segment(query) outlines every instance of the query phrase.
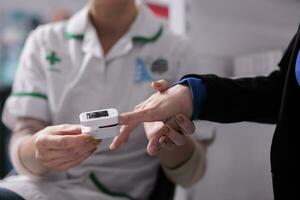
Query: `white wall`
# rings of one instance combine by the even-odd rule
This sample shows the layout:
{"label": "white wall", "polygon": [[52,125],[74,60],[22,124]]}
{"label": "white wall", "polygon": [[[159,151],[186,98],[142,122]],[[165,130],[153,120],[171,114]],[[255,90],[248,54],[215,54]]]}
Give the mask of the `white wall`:
{"label": "white wall", "polygon": [[272,192],[272,186],[269,159],[269,151],[274,128],[274,126],[251,123],[238,123],[240,124],[222,125],[217,125],[217,134],[215,142],[208,150],[208,160],[207,171],[204,178],[192,188],[187,191],[187,199],[194,200],[241,200],[251,200],[255,199],[264,200],[269,200],[273,199]]}
{"label": "white wall", "polygon": [[85,4],[89,0],[1,0],[0,5],[0,10],[3,9],[7,10],[12,9],[19,9],[17,8],[24,10],[32,11],[39,14],[47,15],[51,10],[62,7],[66,7],[73,11],[77,10]]}
{"label": "white wall", "polygon": [[233,56],[272,49],[285,48],[292,35],[296,32],[300,17],[299,6],[300,8],[300,1],[294,0],[222,0],[187,0],[191,5],[188,7],[190,16],[190,37],[194,39],[195,44],[198,48],[199,52],[215,55],[226,56]]}

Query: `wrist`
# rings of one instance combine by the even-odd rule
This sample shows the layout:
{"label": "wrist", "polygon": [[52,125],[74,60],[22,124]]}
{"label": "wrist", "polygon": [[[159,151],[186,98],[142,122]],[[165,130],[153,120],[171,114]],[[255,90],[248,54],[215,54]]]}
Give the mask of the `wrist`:
{"label": "wrist", "polygon": [[189,86],[186,84],[182,85],[180,85],[181,87],[181,94],[184,94],[184,98],[181,105],[182,105],[182,109],[180,113],[181,114],[182,114],[189,118],[192,118],[193,110],[193,101]]}
{"label": "wrist", "polygon": [[186,136],[186,143],[182,146],[183,152],[184,150],[184,155],[185,155],[182,160],[181,163],[178,164],[175,168],[180,166],[186,162],[188,160],[189,160],[195,150],[195,144],[194,140],[191,136],[187,135],[184,135],[185,138]]}
{"label": "wrist", "polygon": [[160,157],[162,162],[162,165],[166,168],[170,169],[174,169],[178,168],[183,165],[183,164],[189,160],[195,150],[195,142],[194,142],[192,137],[187,135],[185,135],[186,139],[186,143],[182,146],[177,146],[175,145],[174,149],[170,150],[163,148],[160,153]]}
{"label": "wrist", "polygon": [[37,134],[33,134],[35,135],[30,135],[30,136],[23,139],[19,146],[18,153],[19,158],[20,162],[25,169],[32,175],[35,175],[40,176],[48,172],[48,169],[40,163],[41,162],[36,159],[36,148],[35,141],[37,137]]}
{"label": "wrist", "polygon": [[176,84],[184,85],[188,87],[189,89],[189,94],[191,94],[187,96],[191,97],[192,105],[191,104],[192,110],[191,118],[192,120],[196,119],[200,119],[201,113],[203,109],[203,105],[206,98],[207,94],[206,88],[202,80],[202,79],[191,77],[185,77],[180,81]]}
{"label": "wrist", "polygon": [[205,172],[206,166],[206,155],[204,150],[203,150],[201,144],[200,146],[194,138],[193,141],[194,145],[194,149],[192,153],[186,161],[179,166],[175,168],[171,169],[164,166],[163,168],[167,176],[174,182],[184,187],[190,187],[202,178]]}

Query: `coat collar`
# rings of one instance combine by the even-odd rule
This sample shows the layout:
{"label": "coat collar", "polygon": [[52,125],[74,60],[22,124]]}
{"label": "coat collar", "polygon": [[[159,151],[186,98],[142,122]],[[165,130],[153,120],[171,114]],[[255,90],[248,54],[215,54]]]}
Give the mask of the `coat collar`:
{"label": "coat collar", "polygon": [[[139,12],[137,17],[131,26],[129,30],[120,40],[115,46],[124,46],[126,50],[135,43],[151,43],[155,42],[160,38],[163,33],[164,28],[161,21],[156,17],[152,13],[145,5],[139,5]],[[97,46],[95,40],[98,40],[97,35],[95,29],[91,24],[89,18],[89,6],[86,6],[68,20],[66,26],[64,34],[66,39],[81,41],[83,42],[83,51],[93,51],[96,56],[101,56],[102,52],[96,52],[95,53],[93,49]]]}

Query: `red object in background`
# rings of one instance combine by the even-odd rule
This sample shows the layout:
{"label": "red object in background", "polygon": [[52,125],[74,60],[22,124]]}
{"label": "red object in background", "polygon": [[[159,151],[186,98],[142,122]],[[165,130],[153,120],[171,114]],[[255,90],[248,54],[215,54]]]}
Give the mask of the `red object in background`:
{"label": "red object in background", "polygon": [[169,17],[169,8],[167,6],[163,6],[151,3],[146,3],[147,5],[155,14],[156,15],[160,17],[167,18]]}

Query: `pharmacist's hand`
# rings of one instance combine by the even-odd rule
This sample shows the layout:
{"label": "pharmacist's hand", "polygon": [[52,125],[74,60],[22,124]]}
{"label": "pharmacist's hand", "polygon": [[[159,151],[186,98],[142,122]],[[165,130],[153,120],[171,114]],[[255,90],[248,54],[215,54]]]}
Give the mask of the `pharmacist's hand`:
{"label": "pharmacist's hand", "polygon": [[148,154],[152,155],[156,155],[160,152],[161,148],[164,148],[171,151],[177,147],[185,145],[187,141],[186,135],[193,134],[195,130],[195,126],[193,122],[189,119],[183,115],[179,114],[171,119],[167,123],[159,122],[145,122],[144,125],[146,134],[149,140],[147,150]]}
{"label": "pharmacist's hand", "polygon": [[86,159],[97,149],[97,145],[100,144],[100,140],[95,140],[91,135],[85,134],[81,134],[81,130],[80,125],[60,125],[56,126],[50,126],[43,129],[36,134],[35,144],[36,150],[36,159],[41,162],[41,164],[51,170],[58,171],[64,171],[76,166]]}

